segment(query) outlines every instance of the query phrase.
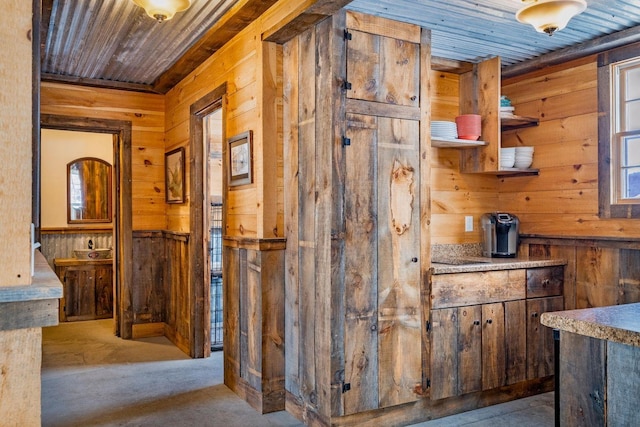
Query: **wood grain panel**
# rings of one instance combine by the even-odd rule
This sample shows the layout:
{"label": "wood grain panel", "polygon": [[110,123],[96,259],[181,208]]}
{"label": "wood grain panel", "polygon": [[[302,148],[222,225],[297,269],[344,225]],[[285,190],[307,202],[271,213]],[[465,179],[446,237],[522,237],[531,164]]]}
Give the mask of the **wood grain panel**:
{"label": "wood grain panel", "polygon": [[457,395],[458,379],[458,358],[460,354],[458,351],[458,309],[452,308],[446,309],[431,310],[431,338],[432,342],[431,357],[431,385],[430,396],[432,400],[436,400]]}
{"label": "wood grain panel", "polygon": [[578,247],[576,254],[576,308],[580,308],[599,307],[617,304],[617,283],[619,283],[619,254],[617,250],[606,248],[584,247]]}
{"label": "wood grain panel", "polygon": [[522,332],[526,329],[526,310],[527,308],[525,300],[519,300],[517,301],[509,301],[504,303],[505,321],[505,384],[513,384],[525,380],[526,376],[527,348],[527,335]]}
{"label": "wood grain panel", "polygon": [[[474,306],[462,307],[457,309],[458,328],[457,347],[457,355],[458,359],[457,368],[457,393],[458,395],[482,390],[482,308],[479,304]],[[435,371],[437,367],[432,366],[432,375],[435,375]],[[441,350],[438,348],[433,350],[436,353]]]}
{"label": "wood grain panel", "polygon": [[505,309],[503,303],[494,303],[482,305],[482,315],[483,321],[482,328],[482,385],[484,390],[500,387],[506,383],[506,375],[505,322]]}
{"label": "wood grain panel", "polygon": [[560,295],[556,297],[536,298],[527,301],[527,322],[526,326],[527,346],[527,367],[526,371],[527,379],[539,378],[554,374],[554,348],[553,329],[544,326],[540,322],[540,316],[542,313],[563,310],[563,299]]}
{"label": "wood grain panel", "polygon": [[[573,392],[560,394],[560,419],[561,425],[568,425],[601,426],[605,425],[605,395],[606,345],[605,341],[561,331],[560,342],[560,382],[563,388]],[[575,357],[575,355],[584,355],[584,357]]]}
{"label": "wood grain panel", "polygon": [[351,144],[345,151],[345,159],[346,171],[344,183],[345,203],[344,207],[345,229],[344,257],[345,305],[345,382],[351,384],[351,389],[344,397],[345,414],[360,412],[378,407],[378,355],[378,314],[377,310],[378,290],[378,253],[377,249],[378,209],[376,194],[377,172],[377,152],[376,147],[378,122],[376,117],[348,115],[347,135],[351,140]]}
{"label": "wood grain panel", "polygon": [[489,303],[501,301],[524,299],[526,291],[525,284],[525,269],[507,270],[467,273],[457,273],[434,275],[432,282],[432,308],[441,308]]}
{"label": "wood grain panel", "polygon": [[412,344],[420,341],[422,323],[420,301],[420,232],[420,181],[419,122],[378,117],[377,160],[377,199],[378,225],[377,229],[378,277],[379,358],[380,362],[379,371],[380,406],[384,407],[416,400],[416,390],[420,388],[422,381],[420,348]]}

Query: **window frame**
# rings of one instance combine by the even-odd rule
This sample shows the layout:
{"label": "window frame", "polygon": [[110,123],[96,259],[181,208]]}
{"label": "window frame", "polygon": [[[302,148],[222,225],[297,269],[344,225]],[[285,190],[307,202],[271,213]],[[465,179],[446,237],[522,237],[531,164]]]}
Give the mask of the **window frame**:
{"label": "window frame", "polygon": [[640,199],[635,203],[628,199],[623,203],[612,203],[612,162],[619,165],[617,158],[613,158],[611,151],[612,143],[611,139],[613,132],[611,132],[612,120],[612,90],[611,86],[613,81],[611,74],[612,64],[635,58],[640,58],[640,42],[606,52],[598,54],[598,112],[598,158],[599,214],[599,218],[640,218]]}

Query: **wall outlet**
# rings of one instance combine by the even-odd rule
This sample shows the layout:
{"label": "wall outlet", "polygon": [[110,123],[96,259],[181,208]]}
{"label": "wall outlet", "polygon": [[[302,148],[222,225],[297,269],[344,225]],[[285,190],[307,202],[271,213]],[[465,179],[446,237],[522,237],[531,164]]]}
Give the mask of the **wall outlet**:
{"label": "wall outlet", "polygon": [[473,216],[465,216],[465,232],[472,232],[474,227],[474,225]]}

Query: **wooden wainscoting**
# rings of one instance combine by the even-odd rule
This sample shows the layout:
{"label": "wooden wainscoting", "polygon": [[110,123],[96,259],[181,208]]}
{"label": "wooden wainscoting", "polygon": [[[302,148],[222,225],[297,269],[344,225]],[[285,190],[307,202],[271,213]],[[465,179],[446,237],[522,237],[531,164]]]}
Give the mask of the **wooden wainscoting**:
{"label": "wooden wainscoting", "polygon": [[225,237],[223,245],[224,275],[224,374],[225,384],[257,410],[263,413],[283,410],[285,402],[284,370],[284,259],[285,239],[251,239],[232,237]]}
{"label": "wooden wainscoting", "polygon": [[601,237],[585,237],[522,235],[520,252],[534,256],[540,256],[567,259],[565,271],[564,284],[564,293],[565,309],[576,309],[606,306],[636,302],[640,302],[640,239],[605,238]]}

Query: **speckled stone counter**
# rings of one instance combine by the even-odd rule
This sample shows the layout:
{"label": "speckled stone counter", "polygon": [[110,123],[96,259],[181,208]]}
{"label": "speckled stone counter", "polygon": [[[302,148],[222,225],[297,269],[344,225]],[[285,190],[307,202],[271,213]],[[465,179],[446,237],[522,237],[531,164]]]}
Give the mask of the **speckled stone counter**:
{"label": "speckled stone counter", "polygon": [[451,257],[449,258],[433,258],[431,266],[432,274],[439,274],[477,272],[500,270],[521,269],[543,267],[566,265],[566,260],[562,259],[547,259],[523,257],[513,258],[497,258],[475,257],[461,257],[459,258]]}
{"label": "speckled stone counter", "polygon": [[633,346],[640,347],[640,303],[634,303],[614,306],[545,313],[541,315],[541,323],[549,327],[590,337]]}
{"label": "speckled stone counter", "polygon": [[559,343],[558,417],[561,426],[640,426],[640,413],[637,409],[640,405],[640,303],[585,309],[542,313],[541,324],[560,330]]}

